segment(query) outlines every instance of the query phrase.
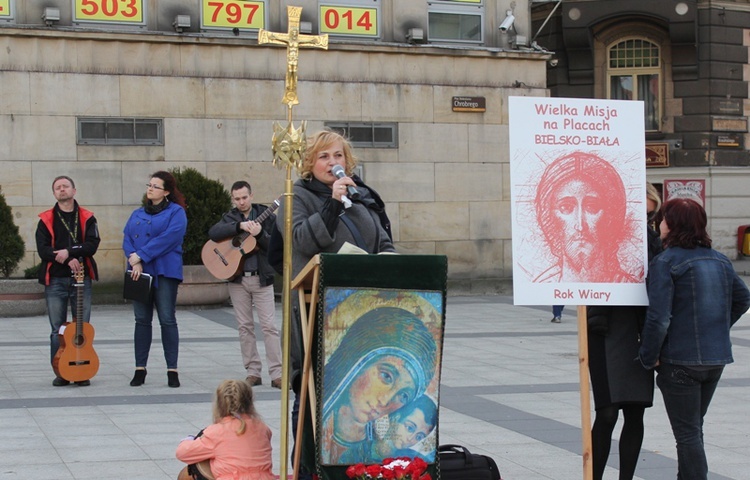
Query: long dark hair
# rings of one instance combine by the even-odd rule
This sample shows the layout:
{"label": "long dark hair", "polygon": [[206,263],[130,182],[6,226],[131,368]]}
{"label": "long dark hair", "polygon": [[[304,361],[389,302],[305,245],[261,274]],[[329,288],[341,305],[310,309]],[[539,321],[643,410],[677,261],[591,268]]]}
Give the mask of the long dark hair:
{"label": "long dark hair", "polygon": [[175,203],[186,209],[186,203],[185,198],[178,188],[176,180],[172,174],[166,171],[158,171],[153,173],[150,178],[158,178],[164,181],[164,189],[170,192],[166,198],[170,201]]}
{"label": "long dark hair", "polygon": [[666,202],[662,208],[662,215],[670,231],[663,240],[664,247],[679,247],[690,249],[701,247],[711,247],[712,241],[706,230],[707,222],[707,216],[703,207],[694,200],[685,198],[676,198]]}

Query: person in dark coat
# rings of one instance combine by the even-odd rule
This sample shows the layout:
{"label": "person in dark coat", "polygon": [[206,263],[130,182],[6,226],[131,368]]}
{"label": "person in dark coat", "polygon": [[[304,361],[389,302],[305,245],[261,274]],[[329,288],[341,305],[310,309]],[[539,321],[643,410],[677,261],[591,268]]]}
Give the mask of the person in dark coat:
{"label": "person in dark coat", "polygon": [[[653,405],[654,383],[653,372],[644,369],[637,360],[640,343],[640,333],[645,320],[646,306],[590,306],[588,310],[588,334],[589,366],[596,413],[592,434],[593,480],[602,480],[610,450],[612,434],[621,409],[624,421],[619,442],[620,466],[619,480],[631,480],[634,475],[643,439],[644,429],[643,420],[645,409]],[[659,210],[661,199],[655,188],[647,184],[647,210],[649,217]],[[662,250],[658,233],[648,227],[648,255],[649,261]]]}
{"label": "person in dark coat", "polygon": [[[317,253],[337,253],[346,242],[353,244],[369,253],[394,252],[389,221],[385,211],[385,204],[375,190],[364,184],[354,172],[357,162],[349,140],[338,133],[330,130],[323,130],[309,137],[302,165],[298,172],[301,178],[295,182],[292,218],[292,279]],[[293,299],[294,307],[290,329],[291,385],[295,395],[292,411],[292,429],[295,439],[299,412],[301,369],[304,356],[298,303]],[[271,237],[268,257],[270,265],[280,272],[283,267],[283,230],[285,223],[285,198],[277,210],[281,213],[276,223],[277,235]],[[312,454],[306,455],[303,448],[300,478],[304,480],[312,478],[306,470],[306,464],[313,464]],[[358,188],[360,196],[347,206],[348,187]],[[347,176],[339,178],[332,171],[337,166],[343,168]]]}

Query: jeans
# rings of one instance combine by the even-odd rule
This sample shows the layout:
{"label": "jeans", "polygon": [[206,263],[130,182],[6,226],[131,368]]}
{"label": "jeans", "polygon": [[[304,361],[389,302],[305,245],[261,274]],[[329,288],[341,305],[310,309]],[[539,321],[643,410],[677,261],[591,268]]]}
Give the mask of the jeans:
{"label": "jeans", "polygon": [[146,368],[152,341],[152,327],[153,311],[155,305],[161,329],[161,336],[164,355],[168,369],[177,369],[179,345],[179,335],[175,312],[178,287],[180,282],[176,279],[159,276],[156,280],[158,286],[154,287],[151,301],[147,303],[133,301],[135,320],[134,342],[135,348],[135,366]]}
{"label": "jeans", "polygon": [[678,461],[678,480],[706,480],[708,471],[703,438],[703,420],[723,371],[723,366],[703,370],[699,370],[685,366],[665,363],[657,367],[658,375],[656,381],[662,393],[667,413],[676,442]]}
{"label": "jeans", "polygon": [[[59,339],[58,335],[60,327],[67,321],[67,310],[69,305],[72,316],[75,319],[77,306],[77,290],[75,286],[75,280],[71,277],[51,277],[49,285],[45,287],[45,296],[51,330],[50,339],[50,362],[52,362],[59,348]],[[91,279],[88,277],[84,277],[83,298],[83,322],[90,322],[92,294],[91,296]]]}
{"label": "jeans", "polygon": [[553,313],[553,317],[561,317],[564,307],[563,305],[554,305],[552,308]]}

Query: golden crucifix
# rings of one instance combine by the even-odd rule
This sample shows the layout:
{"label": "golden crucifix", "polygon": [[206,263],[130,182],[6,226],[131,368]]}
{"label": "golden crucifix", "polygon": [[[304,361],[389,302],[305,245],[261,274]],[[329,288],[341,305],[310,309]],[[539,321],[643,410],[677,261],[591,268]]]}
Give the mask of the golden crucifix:
{"label": "golden crucifix", "polygon": [[285,82],[285,92],[282,102],[290,107],[299,103],[297,95],[297,71],[299,52],[299,47],[312,47],[326,49],[328,48],[328,35],[304,35],[299,32],[301,13],[302,7],[288,6],[288,34],[272,32],[262,29],[258,32],[258,44],[280,44],[287,45],[287,70]]}
{"label": "golden crucifix", "polygon": [[[280,464],[280,478],[287,480],[289,422],[289,389],[285,387],[290,383],[289,373],[292,315],[291,310],[292,236],[293,186],[291,176],[292,167],[301,168],[306,147],[305,122],[298,128],[294,128],[292,114],[293,106],[299,103],[297,92],[297,72],[299,52],[300,47],[328,48],[328,36],[300,35],[299,30],[302,7],[288,6],[288,33],[276,33],[261,29],[258,35],[258,44],[279,44],[287,46],[287,68],[285,82],[285,93],[281,102],[287,105],[288,120],[285,128],[275,121],[273,127],[272,149],[274,157],[273,164],[278,167],[286,166],[284,213],[283,291],[282,298],[283,309],[282,348],[284,356],[282,366],[282,390]],[[293,479],[298,479],[301,446],[295,452]],[[297,440],[301,438],[301,429],[297,433]],[[304,419],[304,409],[301,409],[301,418]]]}

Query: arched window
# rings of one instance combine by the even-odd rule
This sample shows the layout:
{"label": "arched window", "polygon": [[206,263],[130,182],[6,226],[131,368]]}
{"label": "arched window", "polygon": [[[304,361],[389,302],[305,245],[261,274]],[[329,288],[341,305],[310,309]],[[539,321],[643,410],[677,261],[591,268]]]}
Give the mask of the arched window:
{"label": "arched window", "polygon": [[608,60],[607,65],[607,95],[610,99],[633,100],[640,100],[644,102],[645,125],[646,131],[661,131],[661,105],[661,68],[660,50],[659,46],[647,40],[636,38],[631,38],[618,42],[607,49]]}

